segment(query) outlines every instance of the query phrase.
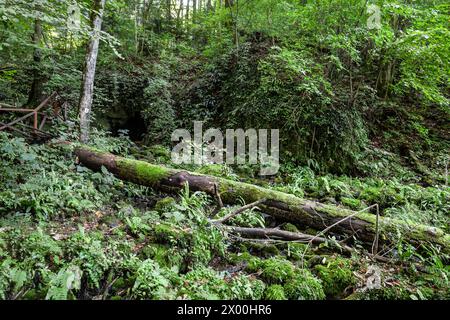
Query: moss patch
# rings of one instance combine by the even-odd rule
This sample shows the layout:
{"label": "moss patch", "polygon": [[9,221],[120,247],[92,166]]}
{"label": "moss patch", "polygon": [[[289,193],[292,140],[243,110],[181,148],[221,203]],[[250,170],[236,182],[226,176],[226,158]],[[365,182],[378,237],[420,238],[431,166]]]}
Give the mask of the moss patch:
{"label": "moss patch", "polygon": [[230,254],[230,256],[229,261],[233,264],[245,263],[246,266],[244,270],[250,273],[254,273],[257,272],[262,261],[261,259],[255,256],[254,256],[247,252],[244,252],[240,254]]}
{"label": "moss patch", "polygon": [[342,203],[347,206],[351,208],[352,209],[356,210],[361,209],[362,206],[361,201],[362,200],[350,198],[344,197],[342,197],[341,200]]}
{"label": "moss patch", "polygon": [[225,172],[224,166],[220,164],[208,164],[210,165],[205,165],[200,168],[199,168],[198,172],[203,174],[217,176],[223,176]]}
{"label": "moss patch", "polygon": [[289,261],[282,258],[277,257],[273,257],[268,259],[261,262],[259,267],[262,271],[261,276],[267,283],[282,283],[294,276],[294,272],[295,268],[293,264]]}
{"label": "moss patch", "polygon": [[264,293],[264,298],[267,300],[286,300],[284,289],[281,285],[269,285],[271,286],[267,287]]}
{"label": "moss patch", "polygon": [[127,176],[134,177],[138,180],[137,182],[143,183],[151,186],[158,184],[160,180],[170,176],[171,170],[162,166],[158,165],[153,165],[144,161],[132,160],[116,157],[116,164],[122,175]]}
{"label": "moss patch", "polygon": [[293,224],[291,223],[287,223],[282,226],[282,230],[284,230],[290,232],[299,232],[298,228]]}
{"label": "moss patch", "polygon": [[325,298],[325,294],[322,287],[320,280],[313,276],[309,270],[303,269],[297,269],[295,275],[293,278],[285,284],[284,288],[287,298],[293,300],[321,300]]}
{"label": "moss patch", "polygon": [[316,265],[314,268],[318,276],[322,281],[324,291],[327,297],[341,297],[343,293],[346,288],[355,284],[356,283],[356,279],[351,269],[352,265],[350,260],[338,257],[327,260],[324,265]]}
{"label": "moss patch", "polygon": [[166,197],[157,201],[157,202],[155,205],[154,209],[160,213],[163,213],[169,211],[173,206],[176,202],[174,198],[170,197]]}
{"label": "moss patch", "polygon": [[245,250],[262,257],[268,257],[272,256],[277,255],[280,253],[278,248],[274,245],[273,244],[253,243],[249,242],[244,245]]}

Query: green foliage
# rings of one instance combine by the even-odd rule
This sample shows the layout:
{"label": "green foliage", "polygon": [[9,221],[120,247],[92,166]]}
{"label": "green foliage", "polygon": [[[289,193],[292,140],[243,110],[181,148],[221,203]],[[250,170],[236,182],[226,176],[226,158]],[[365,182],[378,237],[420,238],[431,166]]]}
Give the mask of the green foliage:
{"label": "green foliage", "polygon": [[163,78],[150,79],[148,86],[144,89],[144,98],[146,101],[147,105],[141,113],[147,124],[147,138],[148,142],[157,143],[169,143],[172,131],[176,128],[175,115],[174,111],[172,107],[173,102],[171,96],[170,83]]}
{"label": "green foliage", "polygon": [[364,300],[410,300],[411,298],[409,294],[407,289],[401,287],[395,286],[396,287],[391,287],[378,289],[374,289],[366,291],[365,293],[358,297],[359,299]]}
{"label": "green foliage", "polygon": [[160,267],[158,263],[149,259],[142,262],[139,267],[136,273],[136,279],[132,289],[132,298],[149,299],[167,299],[174,296],[170,289],[170,280],[167,278],[170,278],[169,270]]}
{"label": "green foliage", "polygon": [[271,300],[286,300],[285,294],[284,292],[284,288],[280,285],[274,284],[276,285],[271,285],[267,287],[264,293],[264,299]]}
{"label": "green foliage", "polygon": [[199,268],[186,274],[183,278],[183,287],[179,290],[179,295],[184,298],[193,299],[206,299],[210,300],[225,299],[252,299],[257,300],[262,298],[265,286],[262,281],[248,277],[244,275],[238,275],[230,279],[226,278],[223,273],[219,273],[209,268]]}
{"label": "green foliage", "polygon": [[231,254],[230,258],[229,258],[232,263],[236,264],[240,263],[244,263],[245,265],[245,270],[250,273],[255,273],[259,271],[259,267],[262,262],[260,258],[257,257],[252,255],[246,251],[242,252],[237,253],[239,254]]}
{"label": "green foliage", "polygon": [[293,242],[295,243],[289,243],[285,246],[287,247],[285,251],[288,258],[295,261],[302,260],[305,258],[305,254],[308,250],[307,244],[301,243],[297,243]]}
{"label": "green foliage", "polygon": [[96,288],[100,287],[100,282],[105,272],[106,272],[113,262],[104,251],[102,240],[103,235],[92,233],[90,235],[86,235],[84,229],[80,227],[80,230],[72,235],[68,240],[69,245],[70,247],[67,252],[71,261],[80,266],[84,272],[88,280],[89,284]]}
{"label": "green foliage", "polygon": [[169,245],[163,245],[153,244],[155,245],[150,245],[143,248],[142,252],[144,256],[150,258],[159,264],[160,266],[165,267],[177,272],[184,269],[184,258],[183,254],[178,251],[178,248],[174,248]]}
{"label": "green foliage", "polygon": [[[324,166],[333,166],[333,168],[344,168],[350,157],[364,145],[366,137],[361,116],[356,111],[342,108],[338,114],[331,105],[330,84],[322,76],[318,66],[311,57],[297,47],[297,51],[275,47],[269,53],[265,48],[270,45],[262,39],[260,42],[248,42],[241,44],[238,52],[232,51],[221,58],[216,64],[213,71],[206,71],[204,76],[216,78],[212,87],[210,83],[205,84],[207,92],[208,106],[200,104],[196,106],[196,114],[202,114],[211,109],[209,105],[213,103],[222,118],[226,111],[224,125],[229,126],[284,128],[281,132],[282,148],[291,152],[295,158],[304,161],[311,157],[322,162]],[[330,158],[331,154],[323,154],[327,152],[342,152],[340,157],[332,156],[338,163],[326,163],[321,160]],[[230,71],[230,64],[234,64],[235,56],[240,56]],[[216,94],[219,87],[221,94],[218,100]],[[311,147],[313,137],[318,142]],[[340,116],[339,122],[332,117]],[[240,91],[234,90],[240,86]]]}
{"label": "green foliage", "polygon": [[421,100],[439,104],[445,107],[448,113],[449,100],[444,92],[448,85],[450,60],[448,54],[450,48],[447,39],[449,38],[448,21],[447,17],[449,6],[448,4],[443,4],[432,6],[425,5],[421,8],[409,7],[405,4],[394,6],[393,4],[386,6],[386,10],[390,15],[399,17],[396,19],[410,19],[410,17],[414,17],[411,22],[411,26],[397,41],[394,45],[395,50],[393,55],[401,61],[399,69],[401,74],[400,80],[394,89],[395,91],[407,93],[413,90],[417,92]]}
{"label": "green foliage", "polygon": [[79,290],[81,285],[82,272],[78,266],[70,266],[66,268],[62,268],[50,281],[50,286],[45,299],[56,300],[67,300],[72,290]]}
{"label": "green foliage", "polygon": [[327,297],[337,297],[345,291],[349,287],[356,283],[356,279],[352,271],[351,261],[343,258],[335,257],[325,261],[324,264],[320,264],[315,266],[315,270],[318,276],[322,282],[324,292]]}
{"label": "green foliage", "polygon": [[287,297],[294,300],[321,300],[325,298],[325,294],[321,285],[321,281],[312,275],[311,272],[305,269],[299,269],[291,280],[284,285],[284,289]]}
{"label": "green foliage", "polygon": [[8,259],[4,259],[1,264],[0,281],[0,299],[6,299],[15,296],[18,292],[23,286],[28,277],[27,273],[25,271],[18,268],[12,265],[13,261]]}
{"label": "green foliage", "polygon": [[210,165],[205,165],[201,167],[197,170],[198,172],[206,175],[210,175],[214,176],[228,178],[226,179],[236,180],[238,177],[234,172],[232,168],[229,166],[225,164],[208,164]]}
{"label": "green foliage", "polygon": [[[190,192],[188,185],[177,198],[164,198],[155,203],[155,208],[144,207],[134,200],[155,196],[147,190],[123,183],[106,172],[94,173],[81,166],[73,166],[66,148],[29,145],[22,140],[3,134],[1,161],[14,169],[7,174],[16,178],[1,181],[10,188],[19,188],[40,176],[40,171],[51,172],[56,182],[66,186],[89,185],[94,191],[83,196],[96,206],[80,205],[80,211],[73,210],[67,205],[58,209],[51,209],[62,200],[52,198],[53,189],[39,188],[36,196],[49,208],[48,215],[38,214],[17,215],[15,209],[4,207],[4,218],[0,222],[0,257],[2,265],[0,276],[0,293],[2,299],[72,299],[103,297],[105,286],[110,285],[108,299],[172,299],[179,298],[202,299],[319,299],[326,297],[343,297],[345,288],[356,284],[351,270],[352,264],[347,260],[336,257],[314,268],[321,282],[306,269],[300,269],[294,264],[309,258],[309,250],[305,256],[306,245],[299,243],[284,245],[245,243],[238,247],[231,244],[223,232],[207,220],[215,205],[204,193]],[[315,175],[309,168],[297,171],[292,183],[283,187],[307,194],[320,194],[324,197],[332,196],[349,205],[354,202],[343,199],[360,199],[366,203],[381,202],[396,208],[404,202],[420,201],[428,196],[425,188],[413,187],[393,181]],[[448,271],[445,266],[446,256],[437,249],[424,247],[419,250],[404,245],[399,237],[396,255],[406,262],[419,260],[430,269],[427,277],[413,270],[402,276],[415,285],[418,290],[368,292],[360,298],[386,297],[427,299],[445,297],[445,289],[448,285]],[[232,220],[233,224],[241,223],[251,225],[253,211],[249,211],[239,220]],[[284,230],[297,231],[294,225],[283,225]],[[67,217],[62,220],[54,213],[58,210]],[[429,209],[436,210],[437,203],[433,202]],[[21,170],[14,170],[18,162],[22,165]],[[109,147],[117,146],[115,141],[111,141]],[[9,197],[1,198],[6,204]],[[41,182],[41,186],[47,186],[47,182]],[[240,270],[227,272],[218,270]]]}
{"label": "green foliage", "polygon": [[[0,144],[2,151],[0,158],[1,169],[0,184],[3,188],[0,192],[0,214],[16,212],[23,214],[31,214],[41,217],[46,217],[50,215],[65,216],[97,208],[99,204],[108,202],[114,194],[118,195],[123,184],[104,169],[101,173],[93,173],[81,166],[75,166],[73,160],[70,156],[71,151],[64,148],[47,148],[43,146],[27,145],[22,138],[13,138],[0,132]],[[104,142],[104,146],[108,144]]]}
{"label": "green foliage", "polygon": [[198,268],[186,274],[183,278],[183,286],[180,290],[179,295],[187,298],[196,300],[201,299],[215,300],[227,298],[228,290],[229,289],[222,275],[215,272],[209,268]]}
{"label": "green foliage", "polygon": [[294,267],[292,263],[284,259],[276,257],[273,257],[266,260],[262,261],[259,267],[262,271],[261,276],[263,279],[269,283],[283,283],[294,276],[295,271]]}
{"label": "green foliage", "polygon": [[229,299],[240,300],[258,300],[262,299],[264,291],[266,286],[264,282],[258,279],[241,274],[239,274],[231,279],[227,284],[229,287]]}

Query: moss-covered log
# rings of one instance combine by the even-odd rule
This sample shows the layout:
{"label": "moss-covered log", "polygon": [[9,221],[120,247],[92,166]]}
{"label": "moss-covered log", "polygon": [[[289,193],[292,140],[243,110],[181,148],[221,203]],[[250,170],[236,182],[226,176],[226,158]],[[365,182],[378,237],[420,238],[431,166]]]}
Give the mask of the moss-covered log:
{"label": "moss-covered log", "polygon": [[[218,191],[224,203],[236,205],[241,197],[248,203],[266,199],[260,207],[269,214],[277,218],[322,230],[356,212],[338,206],[328,205],[299,198],[293,195],[269,189],[246,183],[174,169],[141,161],[120,157],[86,147],[76,148],[75,153],[82,164],[94,170],[98,170],[103,166],[120,179],[147,186],[170,193],[179,191],[188,182],[192,191],[201,191],[213,195]],[[380,218],[381,241],[389,241],[399,230],[404,240],[416,245],[422,243],[430,243],[441,246],[445,252],[449,252],[450,244],[450,236],[438,228],[417,224],[411,224],[404,221],[385,217]],[[357,239],[370,243],[374,240],[376,216],[366,212],[362,212],[332,228],[333,232],[354,235]]]}

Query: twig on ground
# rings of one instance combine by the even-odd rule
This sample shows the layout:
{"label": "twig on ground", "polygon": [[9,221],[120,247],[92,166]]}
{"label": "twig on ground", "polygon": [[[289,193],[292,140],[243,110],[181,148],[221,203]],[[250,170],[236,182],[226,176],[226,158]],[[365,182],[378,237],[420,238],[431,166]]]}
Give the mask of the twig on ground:
{"label": "twig on ground", "polygon": [[[277,229],[251,228],[234,227],[222,225],[220,226],[228,231],[237,233],[241,235],[245,235],[259,237],[263,239],[253,238],[245,238],[240,236],[232,235],[230,236],[238,241],[247,242],[272,243],[309,243],[313,240],[315,244],[325,243],[329,239],[311,236],[306,234],[289,232]],[[386,263],[392,262],[392,259],[377,255],[367,254],[371,259]],[[346,245],[344,246],[336,246],[349,254],[358,252],[357,250]],[[270,237],[278,237],[278,239],[274,239]]]}
{"label": "twig on ground", "polygon": [[266,199],[264,198],[259,200],[241,207],[233,212],[227,215],[222,218],[216,220],[212,220],[211,222],[216,223],[223,223],[227,221],[241,213],[245,211],[253,208],[266,201]]}
{"label": "twig on ground", "polygon": [[377,255],[378,251],[379,239],[379,208],[378,204],[373,205],[376,206],[376,221],[375,232],[375,236],[374,241],[372,245],[372,253],[373,255]]}
{"label": "twig on ground", "polygon": [[[316,238],[320,236],[325,234],[328,231],[334,227],[350,219],[358,214],[368,210],[374,207],[378,208],[378,204],[375,204],[353,213],[334,223],[318,233],[309,241],[307,246],[302,256],[302,266],[303,264],[304,257],[309,247],[312,242],[313,243]],[[378,245],[378,240],[376,235],[375,237]]]}
{"label": "twig on ground", "polygon": [[214,190],[216,198],[218,202],[219,207],[222,208],[224,207],[219,191],[217,183],[215,184],[214,185]]}

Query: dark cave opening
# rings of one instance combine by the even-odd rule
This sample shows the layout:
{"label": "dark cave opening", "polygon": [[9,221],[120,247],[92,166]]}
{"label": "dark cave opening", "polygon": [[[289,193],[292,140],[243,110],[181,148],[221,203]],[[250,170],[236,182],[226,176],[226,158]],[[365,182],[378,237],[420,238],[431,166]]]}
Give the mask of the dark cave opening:
{"label": "dark cave opening", "polygon": [[135,142],[142,141],[147,131],[147,128],[144,119],[138,114],[134,114],[126,119],[121,119],[121,121],[114,121],[114,119],[111,119],[110,124],[111,128],[111,132],[114,136],[118,136],[125,131],[126,131],[130,139]]}

